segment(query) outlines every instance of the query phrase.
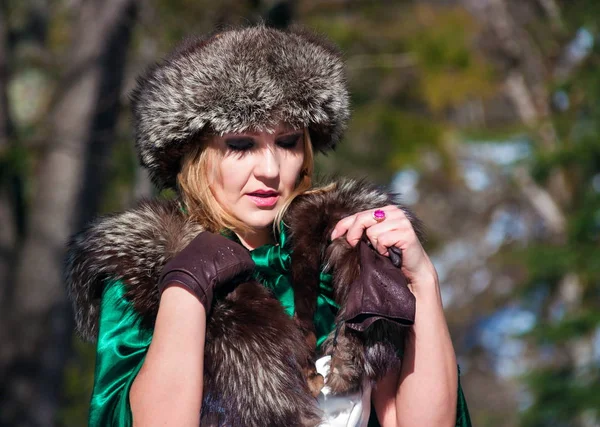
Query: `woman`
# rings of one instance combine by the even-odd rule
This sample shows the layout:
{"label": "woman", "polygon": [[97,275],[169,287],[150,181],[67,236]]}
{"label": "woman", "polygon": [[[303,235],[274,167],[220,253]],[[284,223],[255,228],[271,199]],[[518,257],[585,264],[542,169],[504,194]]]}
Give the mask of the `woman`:
{"label": "woman", "polygon": [[[339,53],[330,43],[306,32],[253,28],[227,30],[202,39],[188,40],[140,80],[133,97],[137,149],[156,186],[177,190],[179,200],[147,202],[132,211],[99,219],[72,240],[67,266],[67,280],[80,334],[98,342],[96,375],[90,414],[90,425],[197,425],[202,414],[201,425],[310,425],[339,423],[339,409],[328,408],[322,392],[329,388],[348,391],[349,415],[342,425],[366,425],[371,402],[376,414],[369,423],[385,426],[470,426],[458,380],[454,352],[442,308],[436,272],[418,238],[410,214],[393,204],[391,197],[362,182],[341,181],[324,188],[312,189],[313,150],[328,151],[340,140],[349,115],[347,90]],[[401,364],[391,343],[399,335],[380,325],[399,322],[408,323]],[[318,356],[332,354],[330,375],[321,357],[317,366],[327,379],[326,389],[312,364]],[[375,295],[375,308],[352,292]],[[400,252],[401,271],[388,260]],[[388,354],[386,360],[373,358],[369,349]],[[377,329],[379,335],[367,343],[364,338]],[[405,276],[412,292],[401,290]],[[389,283],[392,293],[380,298]]]}

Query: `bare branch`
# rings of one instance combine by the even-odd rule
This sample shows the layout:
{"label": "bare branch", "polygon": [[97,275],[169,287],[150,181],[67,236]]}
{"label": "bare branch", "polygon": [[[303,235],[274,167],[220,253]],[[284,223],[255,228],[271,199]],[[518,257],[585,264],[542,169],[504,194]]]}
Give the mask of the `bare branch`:
{"label": "bare branch", "polygon": [[560,10],[555,0],[538,0],[538,2],[548,17],[551,21],[553,26],[557,29],[561,29],[563,26]]}
{"label": "bare branch", "polygon": [[549,228],[555,236],[564,237],[566,230],[566,220],[562,210],[547,191],[535,183],[525,168],[519,166],[515,171],[513,175],[521,190],[528,199],[537,212],[545,221]]}
{"label": "bare branch", "polygon": [[537,123],[539,118],[534,101],[531,95],[522,73],[514,71],[509,73],[509,74],[505,81],[505,86],[507,95],[513,102],[520,118],[522,122],[531,127],[532,127]]}

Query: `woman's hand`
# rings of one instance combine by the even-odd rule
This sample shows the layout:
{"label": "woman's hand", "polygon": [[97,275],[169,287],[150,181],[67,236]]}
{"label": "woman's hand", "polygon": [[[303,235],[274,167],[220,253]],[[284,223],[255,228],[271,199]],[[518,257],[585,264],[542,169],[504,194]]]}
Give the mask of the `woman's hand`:
{"label": "woman's hand", "polygon": [[332,232],[331,239],[344,236],[353,247],[360,241],[365,231],[368,239],[380,254],[388,256],[388,248],[393,246],[402,250],[402,271],[411,284],[408,285],[416,298],[415,322],[406,338],[402,364],[396,375],[389,375],[378,383],[372,394],[373,403],[382,426],[416,425],[421,426],[455,426],[458,383],[455,354],[443,310],[437,275],[432,263],[422,246],[408,217],[401,209],[395,206],[386,206],[380,209],[385,212],[385,220],[377,222],[373,216],[375,209],[357,213],[339,221]]}
{"label": "woman's hand", "polygon": [[336,225],[331,235],[332,240],[344,235],[348,242],[353,246],[359,242],[365,231],[368,239],[376,250],[384,256],[389,256],[388,248],[393,246],[399,248],[402,253],[402,271],[410,283],[411,291],[415,292],[415,284],[435,282],[437,285],[437,274],[431,261],[423,248],[411,223],[403,210],[392,204],[381,208],[385,213],[385,219],[378,223],[372,214],[376,209],[360,212],[342,219]]}
{"label": "woman's hand", "polygon": [[203,231],[196,236],[185,248],[176,255],[164,266],[158,286],[161,294],[167,288],[171,286],[181,286],[193,294],[201,303],[205,307],[206,313],[210,312],[213,298],[214,288],[226,283],[239,276],[249,276],[255,266],[248,250],[241,245],[219,234]]}

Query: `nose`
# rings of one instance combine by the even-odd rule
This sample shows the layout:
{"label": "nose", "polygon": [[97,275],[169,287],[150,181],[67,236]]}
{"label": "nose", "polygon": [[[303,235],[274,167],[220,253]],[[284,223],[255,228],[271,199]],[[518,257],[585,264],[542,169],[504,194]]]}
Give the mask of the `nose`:
{"label": "nose", "polygon": [[280,172],[280,164],[279,153],[272,146],[268,146],[261,150],[262,154],[263,155],[259,156],[257,164],[255,168],[255,173],[257,177],[261,177],[266,179],[270,179],[277,178]]}

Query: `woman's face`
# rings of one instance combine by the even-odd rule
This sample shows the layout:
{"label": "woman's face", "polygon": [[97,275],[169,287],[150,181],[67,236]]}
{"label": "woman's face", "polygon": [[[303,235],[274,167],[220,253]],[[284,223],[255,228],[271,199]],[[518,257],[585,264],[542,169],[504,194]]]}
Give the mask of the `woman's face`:
{"label": "woman's face", "polygon": [[294,189],[303,164],[304,154],[304,141],[303,130],[293,129],[281,125],[272,133],[253,133],[227,134],[212,138],[209,144],[220,151],[211,185],[215,197],[224,209],[251,228],[258,230],[270,227],[277,213]]}

